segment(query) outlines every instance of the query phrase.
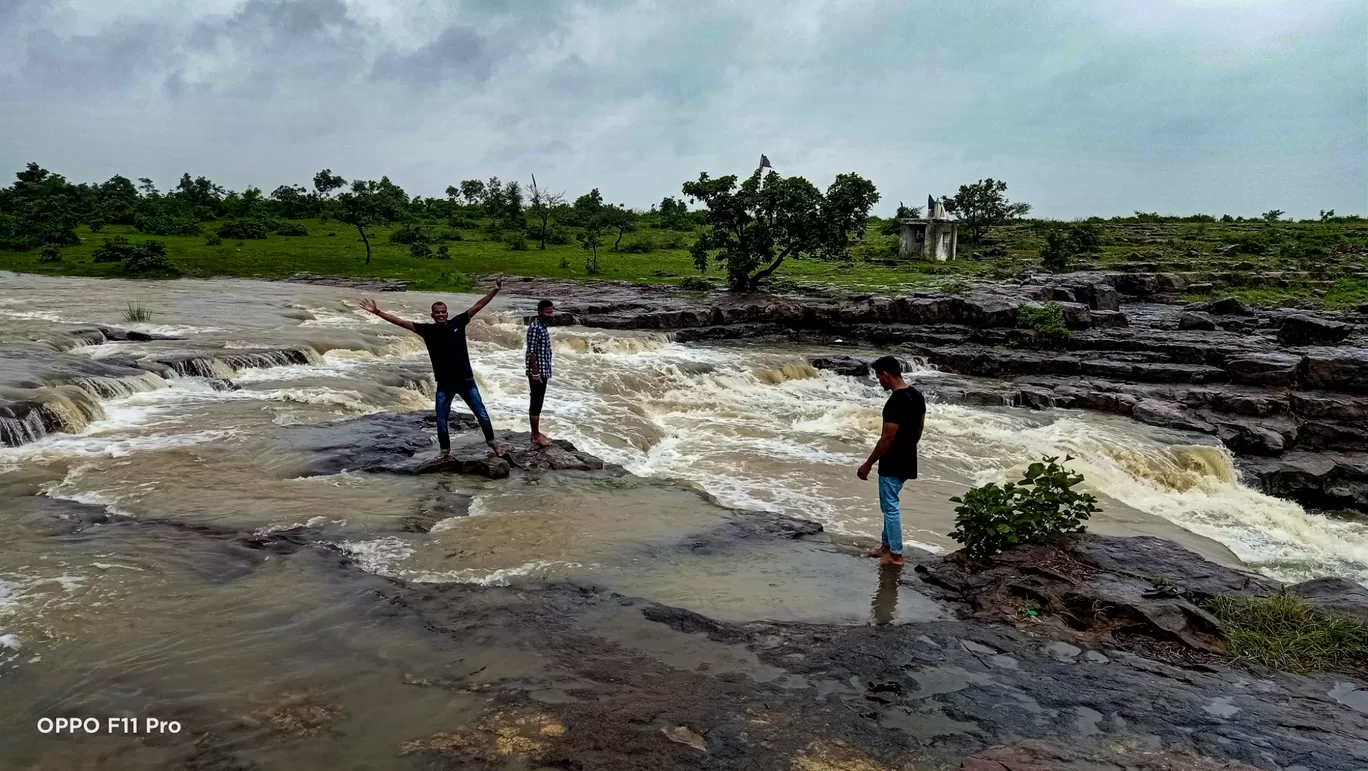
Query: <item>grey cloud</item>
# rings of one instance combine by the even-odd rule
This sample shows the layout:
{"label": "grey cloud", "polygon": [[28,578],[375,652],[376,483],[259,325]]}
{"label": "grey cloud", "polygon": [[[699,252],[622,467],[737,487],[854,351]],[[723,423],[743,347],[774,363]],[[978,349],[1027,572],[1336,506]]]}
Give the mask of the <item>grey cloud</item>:
{"label": "grey cloud", "polygon": [[495,65],[503,56],[493,50],[482,35],[472,27],[453,23],[431,42],[411,52],[387,52],[377,60],[373,73],[378,79],[396,80],[418,85],[431,85],[456,80],[471,80],[482,82],[489,78]]}

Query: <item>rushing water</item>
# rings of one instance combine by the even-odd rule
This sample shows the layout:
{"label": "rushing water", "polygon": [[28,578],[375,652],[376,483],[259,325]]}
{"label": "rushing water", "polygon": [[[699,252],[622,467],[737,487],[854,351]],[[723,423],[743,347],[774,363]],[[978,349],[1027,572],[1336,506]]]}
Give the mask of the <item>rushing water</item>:
{"label": "rushing water", "polygon": [[[381,412],[429,408],[432,388],[425,353],[416,337],[357,310],[360,291],[240,280],[136,282],[53,279],[0,274],[0,399],[44,401],[68,432],[50,433],[32,417],[8,417],[8,448],[0,447],[0,682],[18,677],[53,708],[75,693],[120,694],[119,680],[139,671],[158,685],[146,699],[186,690],[236,695],[247,713],[262,696],[250,683],[273,678],[261,658],[292,662],[317,682],[332,682],[369,638],[395,658],[425,643],[357,621],[356,589],[321,578],[300,561],[276,561],[251,572],[179,531],[98,528],[55,541],[41,506],[46,499],[78,501],[136,517],[266,533],[305,523],[335,528],[337,546],[374,575],[419,581],[493,584],[565,578],[730,618],[866,622],[874,580],[852,583],[862,564],[832,550],[791,543],[758,546],[742,560],[687,559],[669,545],[727,520],[725,507],[770,510],[819,521],[839,537],[876,538],[880,525],[874,487],[853,474],[878,433],[882,394],[872,382],[815,371],[805,361],[815,350],[675,344],[663,335],[556,328],[557,374],[548,392],[544,429],[647,480],[551,474],[536,482],[352,474],[304,478],[307,459],[291,427]],[[1368,527],[1313,515],[1241,485],[1226,451],[1191,437],[1093,413],[932,405],[922,446],[922,476],[904,492],[904,537],[935,551],[952,546],[953,496],[972,484],[1008,478],[1040,455],[1069,455],[1105,504],[1094,531],[1169,536],[1217,560],[1243,563],[1283,580],[1339,573],[1368,583]],[[477,378],[498,430],[526,431],[521,316],[536,298],[501,298],[468,328]],[[468,501],[469,516],[446,518],[425,534],[383,527],[438,499]],[[96,323],[181,339],[93,344],[80,330]],[[392,685],[352,678],[328,695],[340,703],[381,700]],[[471,705],[409,699],[404,718],[434,724]],[[437,295],[380,295],[381,307],[416,320]],[[154,313],[149,323],[124,323],[125,305],[138,302]],[[127,369],[127,356],[168,362],[160,374]],[[937,612],[904,596],[904,617]],[[929,370],[912,373],[914,382],[945,377]],[[447,295],[455,309],[476,298]]]}

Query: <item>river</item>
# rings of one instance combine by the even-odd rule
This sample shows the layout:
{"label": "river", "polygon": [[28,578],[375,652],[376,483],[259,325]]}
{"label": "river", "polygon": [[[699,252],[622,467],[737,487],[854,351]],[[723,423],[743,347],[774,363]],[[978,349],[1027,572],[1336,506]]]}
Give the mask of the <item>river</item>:
{"label": "river", "polygon": [[[378,620],[363,598],[368,590],[316,569],[319,556],[247,563],[193,533],[193,526],[264,535],[304,524],[332,529],[336,547],[373,576],[418,582],[502,585],[564,580],[684,607],[722,619],[864,623],[881,612],[871,569],[837,549],[783,543],[755,548],[743,559],[684,554],[669,545],[735,516],[729,509],[759,509],[819,521],[840,544],[879,536],[875,487],[853,474],[877,435],[882,394],[875,383],[816,371],[805,362],[819,350],[673,343],[665,335],[554,328],[557,373],[548,392],[543,430],[632,473],[624,478],[552,473],[536,480],[365,474],[304,475],[311,458],[299,428],[377,413],[429,409],[433,389],[425,352],[418,338],[358,310],[363,292],[311,285],[237,280],[133,282],[0,275],[0,400],[40,400],[53,405],[67,431],[43,434],[31,421],[9,419],[0,468],[0,681],[24,730],[0,730],[0,748],[32,750],[31,717],[73,707],[113,714],[135,701],[174,700],[182,710],[268,716],[285,672],[363,713],[367,703],[403,704],[378,716],[418,733],[470,717],[480,701],[407,688],[374,663],[431,657],[430,640]],[[1288,580],[1340,574],[1368,583],[1368,526],[1314,515],[1240,484],[1228,453],[1204,439],[1092,413],[929,405],[919,479],[904,491],[904,538],[933,552],[952,549],[953,496],[972,484],[1005,480],[1042,455],[1069,455],[1103,505],[1093,531],[1169,537],[1213,559]],[[474,368],[497,430],[526,431],[521,319],[538,298],[501,297],[468,328]],[[104,526],[64,534],[54,531],[51,506],[66,500],[142,520],[179,523],[159,530]],[[187,376],[93,377],[85,365],[92,359],[200,357]],[[419,320],[435,298],[461,310],[474,296],[414,292],[379,295],[384,309]],[[426,532],[401,532],[390,525],[437,500],[460,503]],[[78,330],[98,324],[179,339],[92,344]],[[496,652],[485,654],[488,676],[536,664]],[[938,610],[904,591],[901,618],[923,618]],[[153,312],[145,323],[124,321],[130,302]],[[909,375],[914,385],[949,376],[923,368]],[[41,757],[61,765],[63,746],[50,745]]]}

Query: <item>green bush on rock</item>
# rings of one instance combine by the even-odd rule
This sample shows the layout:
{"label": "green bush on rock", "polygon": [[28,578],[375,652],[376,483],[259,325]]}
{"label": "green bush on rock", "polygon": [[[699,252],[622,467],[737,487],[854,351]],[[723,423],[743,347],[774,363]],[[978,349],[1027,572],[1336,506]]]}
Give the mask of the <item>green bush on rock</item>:
{"label": "green bush on rock", "polygon": [[968,490],[964,495],[951,498],[952,502],[960,504],[956,509],[956,528],[950,536],[964,546],[964,551],[973,558],[986,558],[1014,545],[1039,541],[1051,536],[1085,531],[1084,522],[1099,510],[1094,496],[1072,489],[1085,478],[1060,464],[1057,455],[1031,464],[1019,482],[1000,485],[993,483]]}

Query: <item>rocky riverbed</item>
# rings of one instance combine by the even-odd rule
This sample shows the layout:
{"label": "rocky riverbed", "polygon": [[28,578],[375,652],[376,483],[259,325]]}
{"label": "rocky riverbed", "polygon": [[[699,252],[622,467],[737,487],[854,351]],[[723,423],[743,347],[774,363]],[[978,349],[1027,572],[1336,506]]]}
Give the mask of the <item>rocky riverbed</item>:
{"label": "rocky riverbed", "polygon": [[[970,404],[1019,406],[1030,409],[1086,409],[1120,414],[1148,424],[1208,434],[1235,452],[1242,469],[1265,490],[1319,510],[1368,512],[1368,435],[1362,425],[1368,414],[1368,313],[1318,313],[1289,309],[1253,309],[1231,299],[1190,306],[1156,303],[1190,287],[1182,274],[1093,274],[1043,275],[1026,282],[984,285],[958,296],[927,293],[884,298],[867,294],[820,296],[759,296],[698,295],[624,286],[580,286],[532,279],[516,285],[522,293],[561,296],[562,322],[604,328],[669,330],[678,341],[777,340],[829,345],[832,353],[812,359],[815,366],[857,376],[867,375],[868,358],[857,351],[863,344],[892,349],[950,372],[987,379],[970,387],[939,389],[938,398]],[[1063,340],[1020,326],[1018,309],[1048,301],[1059,303],[1071,334]]]}
{"label": "rocky riverbed", "polygon": [[[1029,383],[918,369],[918,384],[939,397],[929,416],[925,477],[906,499],[905,534],[927,543],[897,572],[857,556],[878,530],[870,492],[850,471],[877,431],[880,394],[859,375],[877,346],[924,362],[932,349],[968,345],[1049,359],[1085,349],[966,342],[974,335],[1033,336],[1006,324],[1019,288],[983,288],[963,298],[729,298],[619,286],[579,287],[510,282],[511,298],[470,330],[478,375],[509,457],[492,459],[467,416],[455,419],[453,459],[436,464],[422,348],[355,310],[352,287],[254,282],[78,283],[24,278],[23,305],[0,301],[0,398],[39,417],[10,416],[0,466],[0,680],[14,697],[0,705],[0,755],[17,768],[219,769],[314,768],[1009,770],[1360,769],[1368,762],[1368,693],[1361,669],[1290,675],[1236,664],[1202,601],[1211,595],[1298,594],[1324,613],[1362,620],[1368,606],[1362,586],[1328,574],[1359,569],[1352,532],[1236,484],[1225,452],[1163,427],[1041,403],[1036,410],[1005,408]],[[1096,536],[1015,550],[981,566],[948,554],[949,498],[986,472],[1011,474],[1021,457],[1080,446],[1106,510],[1093,521]],[[520,317],[542,293],[562,301],[557,384],[547,415],[555,446],[537,450],[521,432]],[[157,716],[185,727],[174,735],[44,737],[35,721],[57,715]],[[1080,328],[1068,342],[1148,328],[1157,347],[1169,307],[1118,303],[1127,326]],[[120,325],[123,298],[105,287],[156,294],[137,298],[164,314],[155,325]],[[1234,552],[1265,534],[1275,546],[1247,572]],[[383,302],[413,318],[434,298],[396,292]],[[1128,387],[1236,389],[1228,380],[1176,384],[1141,379]],[[964,335],[957,341],[872,341],[879,333]]]}

